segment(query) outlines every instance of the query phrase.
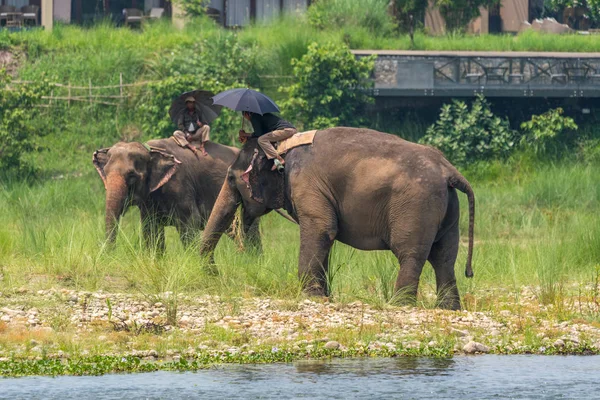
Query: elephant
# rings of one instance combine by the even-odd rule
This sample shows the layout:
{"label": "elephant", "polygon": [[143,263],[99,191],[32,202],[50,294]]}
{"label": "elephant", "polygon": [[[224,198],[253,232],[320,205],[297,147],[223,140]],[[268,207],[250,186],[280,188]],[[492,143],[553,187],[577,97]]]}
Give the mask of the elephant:
{"label": "elephant", "polygon": [[[251,216],[255,218],[283,206],[300,227],[300,251],[297,272],[308,295],[329,296],[327,276],[330,251],[335,240],[361,250],[391,250],[401,265],[395,285],[398,300],[414,304],[423,267],[428,259],[435,272],[439,307],[456,310],[461,307],[454,269],[459,246],[459,202],[456,188],[467,195],[469,206],[469,244],[465,275],[472,278],[473,237],[475,212],[475,197],[470,184],[444,156],[440,151],[431,147],[405,141],[398,136],[362,128],[335,127],[316,132],[313,144],[293,148],[287,152],[284,173],[271,172],[271,163],[258,149],[256,139],[247,141],[230,168],[204,231],[200,253],[214,264],[213,252],[223,232],[231,222],[239,204]],[[251,192],[239,190],[246,185],[244,172],[251,163],[252,167],[247,180]],[[260,201],[252,204],[252,198]]]}
{"label": "elephant", "polygon": [[[134,142],[119,142],[111,147],[98,150],[93,154],[93,162],[104,183],[106,191],[106,239],[109,244],[114,244],[116,239],[116,226],[120,217],[125,213],[130,206],[137,206],[140,210],[144,242],[149,246],[156,246],[159,252],[165,251],[164,226],[174,225],[178,229],[182,243],[186,246],[190,245],[192,240],[204,227],[219,193],[229,167],[238,155],[239,149],[207,141],[206,148],[208,155],[195,154],[191,150],[180,147],[174,140],[170,139],[151,140],[145,144]],[[261,245],[257,218],[245,218],[243,229],[247,243],[259,250]]]}

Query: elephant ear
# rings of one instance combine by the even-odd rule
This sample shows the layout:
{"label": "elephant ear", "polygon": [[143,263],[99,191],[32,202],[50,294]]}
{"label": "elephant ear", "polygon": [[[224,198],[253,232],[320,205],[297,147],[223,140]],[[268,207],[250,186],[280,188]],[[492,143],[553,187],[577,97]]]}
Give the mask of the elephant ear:
{"label": "elephant ear", "polygon": [[93,153],[93,163],[96,169],[103,181],[105,187],[106,189],[106,175],[104,171],[104,166],[108,163],[110,156],[109,158],[108,152],[111,148],[103,148],[98,150]]}
{"label": "elephant ear", "polygon": [[155,191],[161,187],[169,181],[176,171],[178,166],[181,162],[172,155],[162,151],[154,149],[151,149],[151,159],[149,169],[150,170],[149,183],[150,193]]}
{"label": "elephant ear", "polygon": [[253,158],[251,164],[251,169],[249,166],[248,181],[248,185],[250,189],[252,198],[258,202],[263,204],[270,209],[279,209],[284,207],[285,199],[285,193],[284,189],[285,185],[284,178],[284,174],[276,171],[270,171],[274,161],[268,160],[263,151],[258,151]]}

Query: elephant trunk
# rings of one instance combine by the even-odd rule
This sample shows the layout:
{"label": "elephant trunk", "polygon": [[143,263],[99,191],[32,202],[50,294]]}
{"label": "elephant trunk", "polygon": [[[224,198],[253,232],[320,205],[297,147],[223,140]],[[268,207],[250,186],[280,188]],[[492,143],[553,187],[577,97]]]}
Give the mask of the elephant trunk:
{"label": "elephant trunk", "polygon": [[202,236],[202,243],[200,249],[200,255],[206,256],[210,256],[212,261],[212,255],[221,237],[230,227],[235,217],[235,213],[240,200],[240,194],[233,186],[229,179],[226,179],[221,189]]}
{"label": "elephant trunk", "polygon": [[106,233],[106,237],[109,244],[113,244],[116,239],[116,226],[119,219],[123,212],[127,195],[127,185],[123,177],[117,174],[110,174],[106,180],[106,210],[105,215]]}

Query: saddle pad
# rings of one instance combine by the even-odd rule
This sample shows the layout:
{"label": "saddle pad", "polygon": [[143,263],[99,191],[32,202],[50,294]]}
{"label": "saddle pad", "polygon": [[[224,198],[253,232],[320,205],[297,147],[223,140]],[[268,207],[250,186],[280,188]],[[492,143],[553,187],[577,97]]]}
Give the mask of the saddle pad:
{"label": "saddle pad", "polygon": [[185,135],[180,131],[175,131],[172,136],[172,139],[181,147],[186,147],[190,144],[189,143],[185,137]]}
{"label": "saddle pad", "polygon": [[315,134],[316,134],[317,130],[308,131],[297,133],[293,136],[283,141],[279,142],[277,148],[278,154],[283,155],[288,151],[296,147],[313,143]]}

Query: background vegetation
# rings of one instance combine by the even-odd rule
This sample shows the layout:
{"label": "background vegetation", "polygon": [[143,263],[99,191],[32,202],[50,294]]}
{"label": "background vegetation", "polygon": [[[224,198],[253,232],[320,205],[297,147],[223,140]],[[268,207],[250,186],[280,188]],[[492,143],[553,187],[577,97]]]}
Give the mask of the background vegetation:
{"label": "background vegetation", "polygon": [[[594,119],[573,124],[556,110],[523,126],[509,126],[502,115],[493,113],[482,98],[473,104],[456,102],[443,107],[438,123],[431,127],[415,114],[409,119],[388,114],[351,113],[352,109],[341,109],[349,99],[360,110],[369,99],[351,93],[349,89],[364,80],[368,64],[353,64],[346,48],[409,49],[411,39],[391,28],[388,14],[379,11],[382,2],[373,1],[374,12],[364,16],[351,0],[338,2],[346,8],[325,7],[326,1],[316,3],[306,18],[286,17],[267,25],[257,25],[237,32],[223,30],[204,18],[195,19],[181,32],[166,23],[147,24],[138,32],[101,23],[89,29],[58,25],[53,32],[31,31],[14,34],[0,31],[0,47],[25,55],[16,78],[37,82],[50,81],[86,85],[90,80],[97,85],[117,84],[121,72],[126,82],[150,81],[120,109],[98,105],[57,105],[37,110],[30,101],[16,102],[3,90],[3,112],[16,113],[18,125],[2,126],[1,136],[17,130],[25,151],[18,160],[38,170],[25,179],[5,169],[0,183],[0,292],[12,291],[24,285],[34,288],[56,286],[155,293],[183,291],[245,296],[300,296],[296,267],[299,242],[297,228],[276,216],[267,216],[262,223],[265,251],[261,256],[239,252],[231,241],[224,239],[217,252],[220,276],[205,275],[195,250],[183,250],[173,230],[169,228],[167,256],[159,257],[142,249],[139,237],[139,213],[134,209],[124,218],[116,250],[108,252],[103,243],[104,187],[89,161],[93,151],[122,139],[141,141],[169,134],[172,128],[165,114],[172,98],[183,91],[199,87],[216,90],[245,85],[259,88],[280,101],[291,98],[285,112],[307,124],[314,118],[340,118],[340,122],[378,127],[412,140],[423,140],[443,148],[455,160],[476,191],[478,210],[476,226],[475,279],[467,280],[457,272],[461,292],[478,297],[467,305],[478,310],[486,307],[484,289],[500,286],[517,291],[521,285],[534,285],[545,302],[560,301],[562,294],[588,290],[600,259],[600,187],[596,179],[600,172],[600,139]],[[359,252],[337,243],[330,266],[334,299],[342,301],[358,298],[381,304],[391,301],[398,264],[389,252]],[[548,36],[532,32],[517,36],[469,36],[457,34],[435,39],[417,31],[414,47],[425,50],[469,50],[600,51],[600,41],[590,36]],[[213,127],[214,139],[230,145],[239,125],[238,115],[226,112]],[[423,280],[424,295],[431,294],[435,287],[432,269],[426,268]],[[322,66],[338,63],[340,75],[324,76]],[[316,75],[324,92],[316,97],[309,78]],[[462,245],[456,271],[462,270],[466,250]],[[340,82],[351,82],[332,94],[326,92]],[[336,15],[334,24],[324,24],[324,15]],[[35,89],[28,99],[39,98],[41,91]],[[461,219],[462,232],[466,232],[466,218]],[[544,141],[543,151],[532,145]],[[322,105],[325,114],[315,112]]]}

